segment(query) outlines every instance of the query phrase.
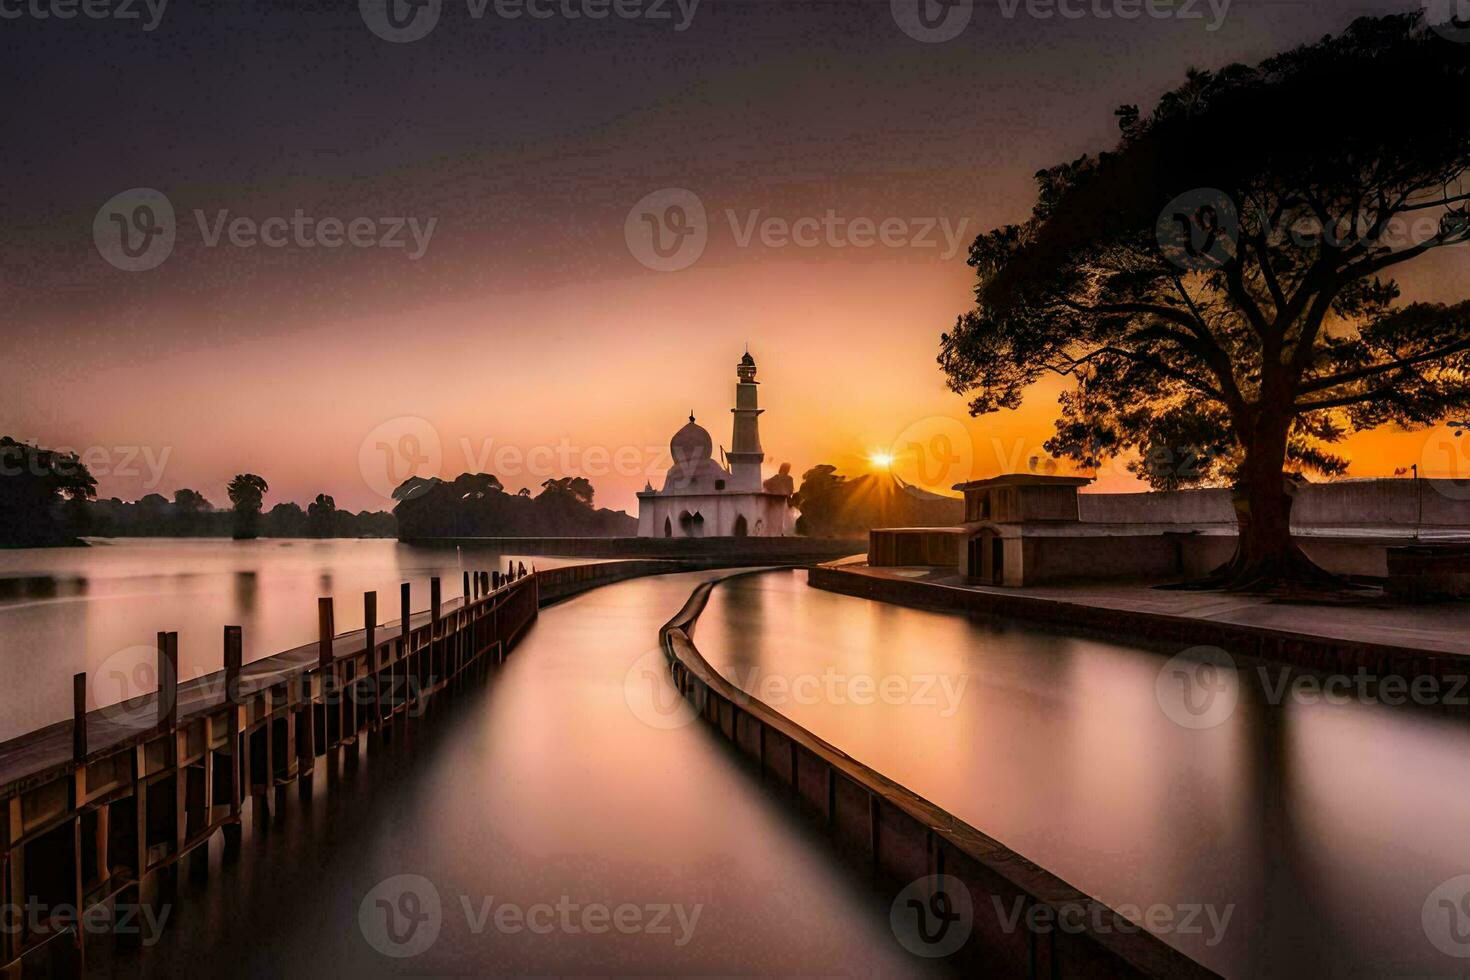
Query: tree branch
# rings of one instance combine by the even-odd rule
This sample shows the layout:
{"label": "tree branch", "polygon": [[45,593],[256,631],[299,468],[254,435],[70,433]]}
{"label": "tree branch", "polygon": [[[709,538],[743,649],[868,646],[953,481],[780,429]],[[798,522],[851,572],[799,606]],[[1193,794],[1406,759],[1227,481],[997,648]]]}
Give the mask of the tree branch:
{"label": "tree branch", "polygon": [[1449,356],[1464,350],[1470,350],[1470,337],[1466,337],[1454,343],[1443,347],[1387,362],[1368,366],[1328,377],[1311,379],[1300,385],[1298,389],[1299,394],[1307,394],[1366,379],[1382,373]]}

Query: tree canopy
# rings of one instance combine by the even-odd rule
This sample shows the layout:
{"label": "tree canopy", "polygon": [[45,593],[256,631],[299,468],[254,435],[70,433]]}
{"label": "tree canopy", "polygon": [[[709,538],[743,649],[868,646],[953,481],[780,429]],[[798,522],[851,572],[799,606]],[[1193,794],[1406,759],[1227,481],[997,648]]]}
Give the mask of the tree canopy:
{"label": "tree canopy", "polygon": [[61,510],[64,502],[80,502],[96,496],[96,480],[75,454],[48,450],[7,437],[0,437],[0,547],[40,547],[75,542],[76,529],[69,529]]}
{"label": "tree canopy", "polygon": [[1470,164],[1470,106],[1460,97],[1470,81],[1470,50],[1437,34],[1418,13],[1356,20],[1346,31],[1252,65],[1193,72],[1147,116],[1130,104],[1116,111],[1122,137],[1116,148],[1038,172],[1038,198],[1029,221],[981,234],[970,248],[977,304],[942,336],[939,362],[953,390],[970,395],[973,415],[1019,406],[1030,385],[1051,374],[1069,379],[1048,451],[1093,467],[1109,455],[1137,454],[1134,470],[1158,488],[1216,480],[1236,484],[1242,549],[1221,579],[1242,586],[1299,578],[1311,569],[1290,544],[1287,469],[1339,475],[1348,463],[1330,448],[1350,431],[1389,424],[1419,428],[1470,405],[1470,302],[1401,304],[1394,268],[1434,250],[1470,243],[1464,176]]}

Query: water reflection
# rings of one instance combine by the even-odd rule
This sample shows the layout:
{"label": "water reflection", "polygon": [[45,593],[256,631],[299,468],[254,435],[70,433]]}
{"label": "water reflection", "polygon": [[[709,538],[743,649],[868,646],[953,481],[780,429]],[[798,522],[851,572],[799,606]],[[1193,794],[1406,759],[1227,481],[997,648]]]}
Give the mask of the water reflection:
{"label": "water reflection", "polygon": [[[378,590],[383,618],[397,617],[397,585],[410,581],[416,609],[428,608],[430,577],[441,576],[446,599],[460,593],[463,570],[503,568],[508,555],[486,550],[417,548],[386,540],[261,540],[243,543],[219,539],[96,539],[92,548],[0,550],[0,674],[7,682],[0,696],[0,740],[71,716],[71,674],[84,670],[89,674],[89,700],[93,708],[149,691],[155,668],[157,631],[179,631],[181,682],[221,668],[223,625],[242,625],[246,662],[315,640],[317,628],[316,597],[329,595],[335,598],[338,630],[359,629],[363,620],[363,591]],[[566,559],[536,558],[541,566],[565,563]]]}
{"label": "water reflection", "polygon": [[[1441,882],[1470,870],[1470,728],[1462,719],[1366,704],[1271,702],[1253,673],[1229,677],[1239,697],[1229,715],[1211,728],[1183,728],[1163,711],[1155,687],[1174,650],[1095,640],[1033,626],[888,606],[808,588],[801,573],[775,572],[734,580],[716,589],[694,637],[711,664],[754,694],[781,690],[771,673],[786,682],[778,707],[819,735],[1112,905],[1234,908],[1218,943],[1210,930],[1160,932],[1164,939],[1219,972],[1234,976],[1369,975],[1445,972],[1459,966],[1430,943],[1422,919],[1426,899]],[[799,697],[796,680],[833,675],[847,680],[816,698]],[[961,696],[943,698],[944,680]]]}
{"label": "water reflection", "polygon": [[[871,892],[832,860],[825,841],[781,801],[767,797],[760,781],[717,735],[700,724],[665,730],[645,723],[629,705],[624,679],[702,576],[691,574],[619,583],[547,609],[499,673],[407,728],[388,752],[371,748],[335,771],[320,760],[312,794],[282,793],[263,833],[248,832],[240,861],[223,866],[217,842],[211,881],[187,889],[163,942],[149,950],[93,961],[97,976],[184,976],[206,967],[210,977],[569,974],[922,975],[934,967],[904,952],[889,932],[889,897]],[[397,960],[383,954],[375,901],[406,877],[437,898],[436,932],[418,955]],[[667,929],[583,929],[582,909],[668,906]],[[550,906],[548,931],[499,918],[499,909]],[[578,909],[572,930],[565,927],[558,906]],[[672,910],[699,915],[686,930]]]}

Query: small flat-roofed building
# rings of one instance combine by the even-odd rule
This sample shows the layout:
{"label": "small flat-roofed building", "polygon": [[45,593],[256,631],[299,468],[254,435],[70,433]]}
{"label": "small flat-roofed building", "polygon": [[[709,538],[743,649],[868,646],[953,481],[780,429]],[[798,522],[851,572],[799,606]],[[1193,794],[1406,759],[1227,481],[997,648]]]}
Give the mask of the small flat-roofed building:
{"label": "small flat-roofed building", "polygon": [[874,529],[870,534],[869,565],[953,567],[966,579],[982,584],[1020,586],[1082,578],[1144,577],[1165,574],[1179,565],[1177,545],[1160,527],[1087,523],[1080,518],[1078,491],[1092,481],[1086,478],[1027,474],[1009,474],[956,485],[965,498],[965,522],[950,528]]}
{"label": "small flat-roofed building", "polygon": [[[965,520],[954,526],[874,529],[870,534],[869,565],[894,567],[951,568],[968,584],[1026,586],[1074,581],[1139,580],[1202,576],[1231,559],[1238,531],[1230,489],[1203,489],[1138,493],[1078,493],[1090,480],[1022,473],[959,484],[954,488],[964,494]],[[1443,544],[1470,541],[1470,492],[1449,481],[1380,479],[1303,485],[1296,488],[1292,533],[1309,558],[1337,574],[1371,577],[1390,576],[1388,549],[1429,539]]]}

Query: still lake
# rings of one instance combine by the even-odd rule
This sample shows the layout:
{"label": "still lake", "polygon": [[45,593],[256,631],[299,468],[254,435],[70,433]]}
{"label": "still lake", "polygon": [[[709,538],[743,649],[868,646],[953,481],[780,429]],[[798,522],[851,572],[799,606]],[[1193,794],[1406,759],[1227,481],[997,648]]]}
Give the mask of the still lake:
{"label": "still lake", "polygon": [[[504,569],[507,559],[524,560],[529,568],[532,558],[484,549],[422,548],[386,539],[264,539],[258,540],[138,538],[134,539],[90,539],[90,548],[0,550],[0,675],[6,679],[0,695],[0,741],[71,716],[71,675],[86,670],[90,707],[96,708],[156,689],[156,633],[167,630],[178,631],[181,682],[206,674],[222,667],[222,633],[224,625],[242,625],[246,662],[314,641],[317,634],[317,597],[333,596],[338,632],[363,626],[363,592],[377,590],[380,623],[398,618],[399,583],[410,582],[415,611],[428,608],[430,578],[440,576],[445,600],[462,593],[462,571]],[[541,567],[589,560],[536,557]]]}

